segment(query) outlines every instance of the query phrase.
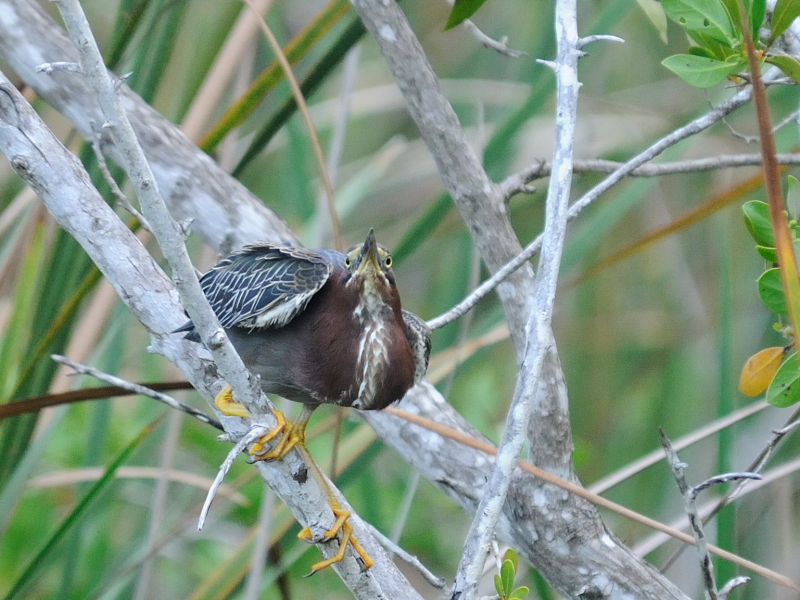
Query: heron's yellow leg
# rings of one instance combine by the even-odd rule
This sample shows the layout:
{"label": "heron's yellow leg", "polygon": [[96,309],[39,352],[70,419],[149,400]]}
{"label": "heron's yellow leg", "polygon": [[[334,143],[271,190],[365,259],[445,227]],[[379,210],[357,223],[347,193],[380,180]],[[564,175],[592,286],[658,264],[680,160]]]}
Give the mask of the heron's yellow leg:
{"label": "heron's yellow leg", "polygon": [[[249,452],[255,460],[281,460],[292,448],[297,448],[323,492],[336,518],[331,528],[324,535],[321,541],[330,541],[340,533],[342,535],[338,552],[332,557],[314,564],[310,575],[343,560],[349,544],[359,556],[365,570],[375,565],[373,560],[353,535],[353,528],[349,521],[350,512],[342,508],[321,471],[305,446],[305,432],[307,424],[315,406],[304,405],[300,415],[294,423],[287,420],[281,412],[273,411],[278,423],[275,427],[253,444]],[[215,399],[216,406],[225,415],[249,418],[250,415],[244,406],[234,401],[230,386],[226,386]],[[313,537],[308,526],[297,535],[301,539],[313,541]],[[282,433],[281,438],[272,450],[266,451],[265,447]]]}
{"label": "heron's yellow leg", "polygon": [[[351,513],[341,507],[337,498],[323,473],[306,448],[304,437],[305,426],[314,407],[305,405],[303,410],[295,425],[295,429],[300,425],[300,430],[293,432],[299,438],[295,446],[301,456],[308,466],[311,473],[324,494],[336,520],[329,530],[325,532],[322,541],[328,541],[333,539],[341,532],[341,538],[339,548],[336,554],[332,557],[314,564],[310,575],[343,560],[348,544],[359,555],[364,571],[375,565],[373,560],[353,535],[353,528],[349,520]],[[299,539],[314,541],[309,527],[305,527],[298,535]]]}
{"label": "heron's yellow leg", "polygon": [[[298,442],[291,434],[294,428],[292,423],[288,421],[280,411],[275,410],[273,413],[277,421],[277,425],[254,444],[250,450],[250,454],[257,460],[270,460],[282,458]],[[233,399],[232,388],[227,384],[215,399],[215,404],[222,414],[229,416],[235,416],[245,418],[250,418],[250,414],[244,406]],[[272,451],[264,452],[264,447],[281,434],[283,434],[277,445]]]}
{"label": "heron's yellow leg", "polygon": [[[316,563],[312,566],[311,575],[343,560],[348,545],[352,546],[353,550],[361,557],[364,571],[373,566],[374,562],[361,545],[353,535],[353,528],[348,519],[351,513],[338,505],[338,501],[328,499],[337,521],[325,534],[322,541],[329,541],[341,532],[342,536],[337,553],[330,558]],[[305,527],[298,535],[299,539],[314,541],[309,527]]]}

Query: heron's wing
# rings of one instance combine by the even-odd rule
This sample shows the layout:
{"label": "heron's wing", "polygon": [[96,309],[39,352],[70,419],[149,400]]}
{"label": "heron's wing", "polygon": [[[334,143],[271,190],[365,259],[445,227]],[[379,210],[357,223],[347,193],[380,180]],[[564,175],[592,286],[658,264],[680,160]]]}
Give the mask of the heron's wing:
{"label": "heron's wing", "polygon": [[324,285],[333,271],[334,265],[329,254],[303,248],[262,243],[247,246],[221,261],[201,278],[200,283],[209,302],[223,327],[227,328],[235,326],[250,328],[282,327],[304,310],[310,300]]}
{"label": "heron's wing", "polygon": [[418,383],[423,377],[427,370],[431,349],[431,331],[425,321],[415,314],[402,309],[402,315],[406,328],[406,335],[414,357],[415,365],[415,383]]}

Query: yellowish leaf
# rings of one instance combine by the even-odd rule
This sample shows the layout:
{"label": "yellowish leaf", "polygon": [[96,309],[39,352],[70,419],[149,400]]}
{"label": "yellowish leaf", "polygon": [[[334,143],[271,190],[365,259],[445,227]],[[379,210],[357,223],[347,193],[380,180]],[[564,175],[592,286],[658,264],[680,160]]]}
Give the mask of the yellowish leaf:
{"label": "yellowish leaf", "polygon": [[754,397],[763,393],[768,387],[775,375],[782,361],[785,351],[784,347],[771,347],[762,350],[749,358],[742,371],[739,384],[739,388],[742,393],[750,397]]}

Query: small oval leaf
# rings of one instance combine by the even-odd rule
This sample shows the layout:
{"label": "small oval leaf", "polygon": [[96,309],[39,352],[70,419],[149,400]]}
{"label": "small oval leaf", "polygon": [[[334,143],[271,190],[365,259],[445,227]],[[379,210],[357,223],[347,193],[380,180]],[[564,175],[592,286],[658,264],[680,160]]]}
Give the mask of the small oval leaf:
{"label": "small oval leaf", "polygon": [[800,183],[795,177],[791,175],[787,177],[786,204],[792,218],[797,219],[800,214]]}
{"label": "small oval leaf", "polygon": [[773,248],[775,247],[775,239],[769,212],[769,207],[767,203],[760,201],[748,201],[742,206],[746,227],[758,245]]}
{"label": "small oval leaf", "polygon": [[795,18],[800,17],[800,4],[795,0],[778,0],[773,11],[771,22],[772,26],[772,32],[769,40],[773,41],[785,31],[794,20]]}
{"label": "small oval leaf", "polygon": [[510,560],[513,565],[515,573],[518,568],[518,555],[513,548],[508,548],[504,554],[503,561]]}
{"label": "small oval leaf", "polygon": [[445,31],[455,27],[465,20],[472,17],[475,12],[487,1],[485,0],[455,0],[454,5],[444,29]]}
{"label": "small oval leaf", "polygon": [[506,598],[510,595],[514,588],[514,584],[515,570],[512,561],[506,559],[501,566],[501,574],[503,590],[501,596]]}
{"label": "small oval leaf", "polygon": [[521,586],[515,589],[509,598],[509,600],[523,600],[527,596],[529,592],[529,588],[526,586]]}
{"label": "small oval leaf", "polygon": [[732,24],[724,5],[718,0],[663,0],[662,3],[667,16],[689,31],[698,31],[710,36],[720,42],[730,44],[734,37]]}
{"label": "small oval leaf", "polygon": [[781,315],[788,315],[788,310],[781,279],[779,268],[773,268],[764,272],[758,280],[758,289],[761,300],[766,305],[769,310]]}
{"label": "small oval leaf", "polygon": [[748,9],[751,34],[755,40],[760,38],[760,30],[766,14],[766,0],[752,0]]}
{"label": "small oval leaf", "polygon": [[800,364],[798,364],[797,355],[795,351],[786,359],[779,369],[774,378],[767,391],[766,398],[769,403],[777,407],[785,407],[790,406],[800,401]]}
{"label": "small oval leaf", "polygon": [[724,81],[729,75],[734,74],[742,68],[739,60],[721,61],[703,56],[698,56],[686,54],[672,55],[661,62],[666,67],[692,86],[702,88],[710,88]]}
{"label": "small oval leaf", "polygon": [[778,67],[789,77],[797,82],[800,82],[800,62],[791,56],[785,55],[777,55],[773,56],[765,57],[765,61]]}
{"label": "small oval leaf", "polygon": [[769,262],[773,263],[777,263],[777,253],[775,248],[769,247],[760,246],[756,246],[757,251],[763,258]]}
{"label": "small oval leaf", "polygon": [[768,388],[779,368],[786,350],[782,347],[771,347],[761,350],[749,358],[744,366],[740,377],[739,390],[745,395],[751,397],[759,396]]}

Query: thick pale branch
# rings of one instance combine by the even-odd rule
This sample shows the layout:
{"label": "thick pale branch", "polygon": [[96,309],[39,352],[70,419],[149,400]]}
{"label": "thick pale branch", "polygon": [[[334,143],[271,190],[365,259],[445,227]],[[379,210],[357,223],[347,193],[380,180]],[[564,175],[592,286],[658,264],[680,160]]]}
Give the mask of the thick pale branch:
{"label": "thick pale branch", "polygon": [[[175,288],[144,248],[95,190],[81,164],[62,146],[13,86],[0,73],[0,148],[16,171],[40,196],[57,222],[76,238],[151,335],[152,349],[175,363],[194,386],[209,400],[221,389],[222,383],[207,352],[198,345],[169,333],[186,320]],[[284,460],[269,464],[255,463],[262,477],[286,503],[298,519],[314,528],[330,524],[332,517],[326,498],[313,479],[299,476],[308,467],[292,452]],[[416,593],[371,536],[363,521],[355,513],[351,518],[357,536],[377,563],[367,574],[362,572],[356,560],[350,556],[336,568],[338,573],[357,598],[417,598]],[[240,419],[225,417],[222,424],[233,438],[240,438],[250,427]],[[319,544],[323,556],[330,557],[336,550],[333,544]],[[350,506],[340,497],[343,508]]]}
{"label": "thick pale branch", "polygon": [[[489,179],[475,154],[455,113],[441,90],[438,79],[408,22],[394,0],[354,0],[353,5],[380,49],[403,95],[407,107],[437,165],[439,173],[468,228],[481,257],[493,273],[522,250],[512,228],[500,188]],[[524,266],[497,288],[507,316],[518,357],[521,361],[534,275],[530,266]]]}
{"label": "thick pale branch", "polygon": [[[561,370],[545,369],[545,359],[554,349],[551,326],[558,276],[566,233],[567,217],[572,176],[573,143],[577,116],[578,82],[577,65],[581,55],[577,27],[577,6],[574,0],[561,0],[556,7],[557,57],[555,67],[557,82],[556,136],[553,157],[554,174],[549,185],[542,247],[532,309],[526,327],[526,346],[517,384],[490,480],[469,532],[454,586],[454,598],[473,599],[477,591],[477,585],[487,557],[500,513],[525,439],[535,402],[549,403],[550,398],[535,393],[543,374],[548,376]],[[572,475],[570,442],[558,445],[566,451],[567,474]],[[562,422],[561,436],[570,437],[569,422]]]}

